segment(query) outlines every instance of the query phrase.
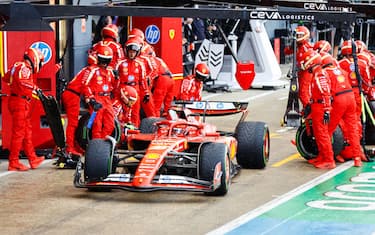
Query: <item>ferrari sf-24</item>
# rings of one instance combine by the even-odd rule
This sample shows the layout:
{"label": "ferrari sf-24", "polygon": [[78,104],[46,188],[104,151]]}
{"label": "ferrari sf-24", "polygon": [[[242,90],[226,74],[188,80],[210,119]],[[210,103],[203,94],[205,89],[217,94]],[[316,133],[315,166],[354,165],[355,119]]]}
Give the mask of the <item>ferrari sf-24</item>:
{"label": "ferrari sf-24", "polygon": [[[208,195],[221,196],[226,194],[230,187],[232,178],[243,168],[264,169],[268,161],[270,145],[269,129],[266,123],[255,121],[245,121],[248,113],[248,102],[209,101],[177,102],[169,112],[169,117],[165,119],[161,118],[144,118],[138,130],[127,130],[126,141],[126,147],[119,147],[118,137],[112,136],[105,140],[101,139],[93,139],[88,141],[84,161],[79,160],[75,172],[74,185],[79,188],[87,188],[92,191],[101,190],[121,189],[131,191],[144,192],[160,190],[203,192]],[[233,131],[219,131],[216,126],[206,122],[207,117],[228,115],[239,114],[240,118]]]}

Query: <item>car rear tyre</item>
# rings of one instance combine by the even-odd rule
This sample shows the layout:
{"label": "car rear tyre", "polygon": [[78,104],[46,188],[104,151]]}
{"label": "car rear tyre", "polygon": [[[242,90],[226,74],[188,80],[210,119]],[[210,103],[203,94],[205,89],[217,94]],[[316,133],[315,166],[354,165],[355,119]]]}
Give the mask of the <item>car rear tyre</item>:
{"label": "car rear tyre", "polygon": [[[370,115],[367,111],[366,116],[367,116],[366,118],[365,135],[365,139],[366,145],[375,145],[375,127],[371,122],[371,117],[368,115]],[[375,101],[368,101],[371,112],[371,116],[375,114]]]}
{"label": "car rear tyre", "polygon": [[267,163],[269,160],[270,140],[269,129],[265,122],[240,122],[237,126],[235,132],[235,136],[238,142],[237,153],[236,157],[238,164],[244,168],[251,169],[261,169],[265,168]]}
{"label": "car rear tyre", "polygon": [[205,193],[206,195],[217,196],[221,196],[225,195],[228,191],[230,186],[231,180],[230,171],[231,163],[228,154],[228,149],[225,143],[205,143],[201,145],[199,152],[198,179],[213,182],[215,175],[215,168],[218,163],[220,163],[222,172],[220,180],[220,186],[214,191]]}

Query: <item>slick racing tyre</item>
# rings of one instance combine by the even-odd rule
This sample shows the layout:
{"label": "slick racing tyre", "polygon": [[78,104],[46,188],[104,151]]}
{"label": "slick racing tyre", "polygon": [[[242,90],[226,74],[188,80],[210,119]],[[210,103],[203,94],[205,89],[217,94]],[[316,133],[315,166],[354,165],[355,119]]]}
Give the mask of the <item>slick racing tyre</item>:
{"label": "slick racing tyre", "polygon": [[[297,149],[301,156],[307,160],[309,160],[317,157],[318,153],[318,149],[313,135],[309,135],[306,129],[306,127],[305,123],[301,123],[303,124],[297,129],[296,136],[296,145]],[[344,146],[344,139],[342,131],[340,127],[338,126],[334,132],[333,134],[332,141],[332,146],[335,157],[336,156],[343,150]]]}
{"label": "slick racing tyre", "polygon": [[234,135],[238,142],[237,153],[236,157],[238,164],[244,168],[253,169],[261,169],[265,168],[267,163],[269,159],[270,141],[269,129],[267,125],[263,122],[240,122],[237,126]]}
{"label": "slick racing tyre", "polygon": [[85,155],[84,170],[84,177],[86,182],[100,181],[106,178],[112,172],[113,166],[112,168],[113,158],[113,151],[112,144],[108,141],[101,139],[94,139],[89,141]]}
{"label": "slick racing tyre", "polygon": [[[87,124],[90,117],[90,113],[85,113],[87,114],[82,115],[80,119],[79,120],[78,126],[75,133],[75,139],[79,145],[82,149],[86,150],[88,143],[89,140],[91,140],[91,129],[87,129]],[[121,127],[119,121],[115,118],[114,125],[115,127],[113,132],[112,132],[111,136],[115,138],[117,142],[120,140],[121,134]]]}
{"label": "slick racing tyre", "polygon": [[222,172],[220,180],[220,185],[215,191],[206,193],[207,195],[216,196],[221,196],[225,195],[228,191],[230,186],[231,181],[230,170],[231,166],[231,162],[229,158],[227,145],[223,143],[203,143],[200,148],[199,153],[198,178],[206,181],[213,182],[215,177],[215,168],[218,163],[220,163]]}
{"label": "slick racing tyre", "polygon": [[365,139],[366,145],[375,145],[375,125],[374,127],[371,123],[367,122],[366,124],[365,135]]}

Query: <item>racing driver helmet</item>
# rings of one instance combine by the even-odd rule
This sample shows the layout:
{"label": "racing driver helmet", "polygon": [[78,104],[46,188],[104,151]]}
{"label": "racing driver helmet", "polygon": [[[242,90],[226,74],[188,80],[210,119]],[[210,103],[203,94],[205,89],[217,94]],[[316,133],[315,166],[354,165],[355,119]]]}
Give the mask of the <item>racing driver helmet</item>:
{"label": "racing driver helmet", "polygon": [[352,55],[352,42],[351,40],[347,40],[343,42],[341,46],[341,53],[343,56]]}
{"label": "racing driver helmet", "polygon": [[121,88],[120,87],[121,97],[122,99],[125,104],[130,107],[131,106],[138,100],[138,93],[134,87],[127,85]]}
{"label": "racing driver helmet", "polygon": [[30,47],[30,48],[27,49],[24,54],[24,59],[30,62],[33,72],[34,73],[38,73],[42,67],[43,65],[44,60],[44,56],[42,52],[39,49]]}
{"label": "racing driver helmet", "polygon": [[372,66],[371,56],[366,53],[358,53],[357,57],[359,58],[357,59],[360,59],[364,61],[367,65]]}
{"label": "racing driver helmet", "polygon": [[107,66],[111,61],[113,57],[113,53],[112,49],[108,46],[104,45],[99,45],[97,49],[96,48],[98,63],[99,64]]}
{"label": "racing driver helmet", "polygon": [[88,65],[95,65],[99,62],[98,61],[97,55],[95,51],[89,51],[87,61]]}
{"label": "racing driver helmet", "polygon": [[332,48],[329,42],[325,40],[320,40],[314,44],[314,50],[316,50],[319,52],[317,53],[325,52],[323,53],[328,53],[330,52]]}
{"label": "racing driver helmet", "polygon": [[128,39],[135,37],[139,37],[143,42],[145,40],[145,36],[143,32],[143,31],[138,28],[134,28],[129,32]]}
{"label": "racing driver helmet", "polygon": [[355,43],[357,48],[357,52],[359,53],[363,51],[366,51],[367,50],[367,46],[366,45],[363,41],[359,40],[356,40]]}
{"label": "racing driver helmet", "polygon": [[308,41],[310,37],[310,32],[308,28],[304,26],[297,26],[295,30],[296,32],[296,40],[298,44],[303,43],[308,42]]}
{"label": "racing driver helmet", "polygon": [[202,63],[198,63],[195,67],[195,77],[199,80],[203,82],[208,79],[210,75],[210,71],[206,63]]}
{"label": "racing driver helmet", "polygon": [[107,25],[102,29],[101,34],[103,38],[109,38],[107,37],[114,39],[116,41],[117,41],[118,35],[118,28],[117,26],[113,24],[108,24],[110,25]]}
{"label": "racing driver helmet", "polygon": [[325,53],[321,54],[321,56],[322,64],[323,68],[329,66],[329,65],[333,65],[337,66],[338,65],[336,60],[333,57],[333,56],[328,53]]}
{"label": "racing driver helmet", "polygon": [[[141,46],[139,42],[139,38],[138,37],[134,37],[129,39],[125,42],[124,49],[125,53],[129,58],[129,51],[135,51],[136,53],[135,57],[139,55],[141,50]],[[131,58],[129,59],[133,59],[135,58]]]}
{"label": "racing driver helmet", "polygon": [[309,70],[309,71],[314,67],[321,64],[322,63],[322,59],[319,53],[311,49],[304,53],[302,57],[301,66],[302,70]]}

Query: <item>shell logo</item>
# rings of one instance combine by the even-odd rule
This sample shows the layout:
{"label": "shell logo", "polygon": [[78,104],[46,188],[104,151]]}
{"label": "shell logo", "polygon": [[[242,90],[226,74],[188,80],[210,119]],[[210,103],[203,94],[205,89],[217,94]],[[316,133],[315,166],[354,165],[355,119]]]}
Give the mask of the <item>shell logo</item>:
{"label": "shell logo", "polygon": [[345,77],[343,75],[339,75],[337,78],[338,82],[340,82],[340,83],[345,81]]}

